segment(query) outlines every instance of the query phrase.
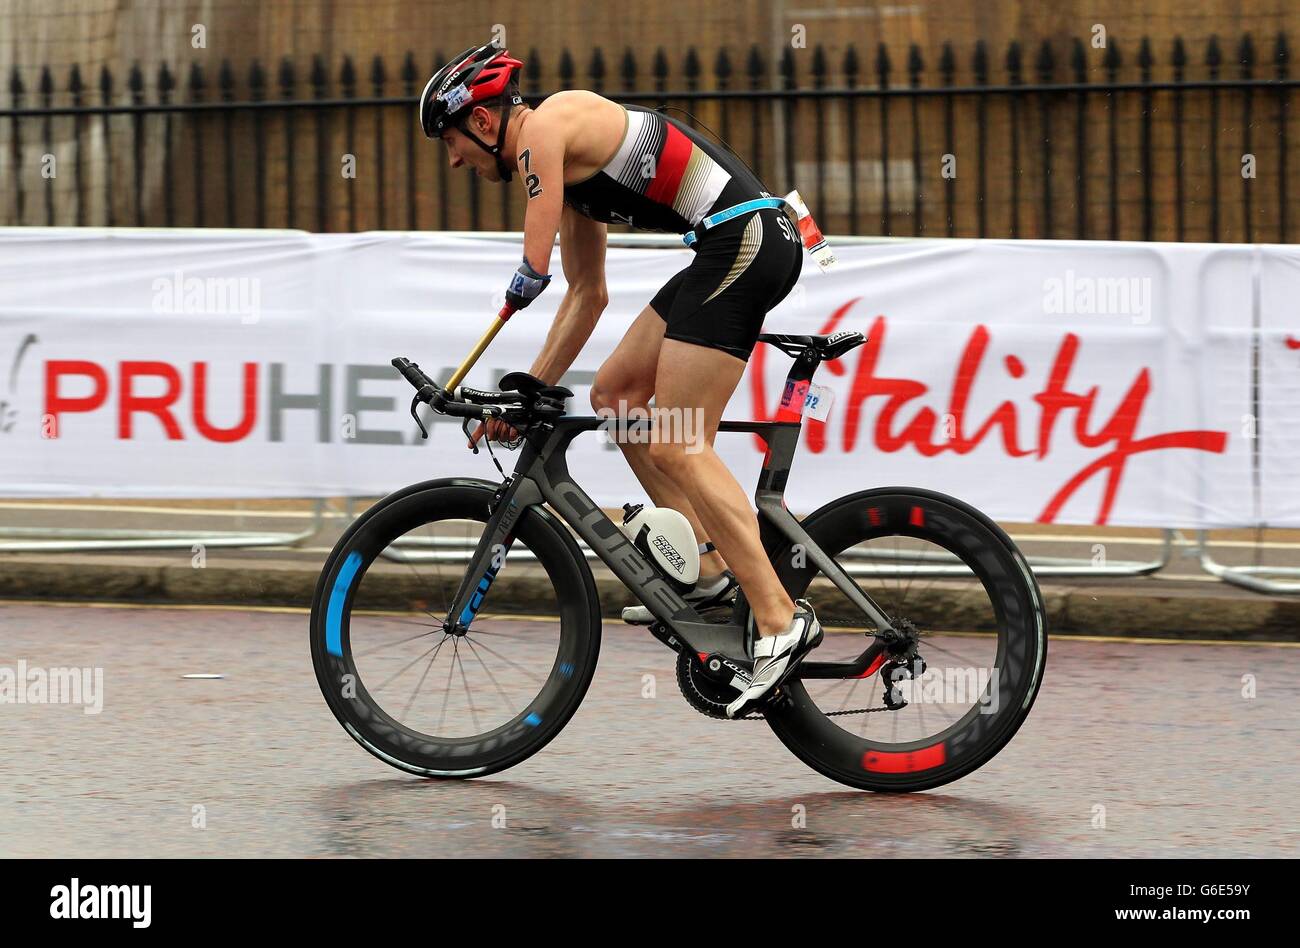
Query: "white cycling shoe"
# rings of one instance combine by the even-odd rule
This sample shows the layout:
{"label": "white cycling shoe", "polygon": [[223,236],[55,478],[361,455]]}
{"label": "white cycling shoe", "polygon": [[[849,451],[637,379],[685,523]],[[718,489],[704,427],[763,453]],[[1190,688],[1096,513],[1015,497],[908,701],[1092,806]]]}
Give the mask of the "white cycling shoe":
{"label": "white cycling shoe", "polygon": [[758,707],[773,690],[789,677],[806,655],[821,642],[824,633],[808,600],[798,600],[791,624],[787,630],[774,636],[758,637],[754,642],[754,672],[749,685],[744,692],[727,706],[726,713],[729,718],[741,717]]}
{"label": "white cycling shoe", "polygon": [[[729,569],[706,583],[697,583],[694,587],[683,594],[682,598],[697,609],[720,605],[733,597],[738,586],[735,575]],[[649,609],[642,605],[625,607],[622,611],[622,621],[631,624],[649,625],[657,621]]]}

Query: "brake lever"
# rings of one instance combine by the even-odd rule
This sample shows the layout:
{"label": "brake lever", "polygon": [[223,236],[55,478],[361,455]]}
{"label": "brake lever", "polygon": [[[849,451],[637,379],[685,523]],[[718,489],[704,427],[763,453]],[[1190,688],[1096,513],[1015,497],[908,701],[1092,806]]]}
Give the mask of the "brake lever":
{"label": "brake lever", "polygon": [[417,393],[413,399],[411,405],[410,412],[421,432],[422,439],[428,440],[429,435],[428,431],[421,420],[418,415],[418,407],[422,402],[421,394]]}
{"label": "brake lever", "polygon": [[472,419],[466,416],[462,422],[462,430],[466,438],[466,440],[472,452],[476,455],[479,453],[479,449],[473,438],[472,434],[469,430],[469,425]]}

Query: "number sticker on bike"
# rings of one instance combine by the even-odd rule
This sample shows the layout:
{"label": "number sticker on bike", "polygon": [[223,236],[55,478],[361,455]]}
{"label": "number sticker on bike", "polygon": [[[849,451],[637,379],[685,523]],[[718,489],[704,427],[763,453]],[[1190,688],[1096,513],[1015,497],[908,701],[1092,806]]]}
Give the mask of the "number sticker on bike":
{"label": "number sticker on bike", "polygon": [[834,392],[831,388],[814,383],[810,383],[805,399],[804,411],[807,416],[820,421],[824,421],[828,418],[833,402]]}

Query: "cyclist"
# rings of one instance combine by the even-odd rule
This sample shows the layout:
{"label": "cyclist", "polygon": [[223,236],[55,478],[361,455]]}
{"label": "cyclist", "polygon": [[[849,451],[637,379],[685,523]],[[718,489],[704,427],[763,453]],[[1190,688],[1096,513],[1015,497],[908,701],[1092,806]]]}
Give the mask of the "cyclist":
{"label": "cyclist", "polygon": [[[646,410],[653,397],[656,418],[690,412],[703,419],[703,445],[664,437],[662,424],[649,444],[619,444],[628,462],[655,504],[678,510],[688,518],[702,547],[701,579],[685,597],[697,606],[722,602],[739,582],[752,608],[754,671],[750,685],[726,710],[734,718],[754,709],[821,640],[822,631],[809,602],[789,599],[761,545],[757,519],[743,490],[712,448],[716,429],[759,335],[764,316],[791,291],[801,271],[802,245],[793,225],[774,200],[715,223],[704,219],[769,195],[745,163],[688,127],[656,111],[622,105],[585,90],[554,93],[534,110],[523,103],[516,80],[523,63],[490,43],[462,52],[432,77],[419,98],[419,116],[425,135],[443,141],[453,168],[465,167],[491,182],[510,182],[516,169],[527,197],[523,261],[509,282],[506,299],[519,310],[547,288],[556,236],[567,288],[531,374],[549,385],[557,384],[588,340],[608,300],[604,273],[607,223],[623,223],[638,229],[693,235],[694,260],[660,289],[595,376],[590,399],[598,411]],[[495,418],[477,431],[473,438],[508,439],[510,429]]]}

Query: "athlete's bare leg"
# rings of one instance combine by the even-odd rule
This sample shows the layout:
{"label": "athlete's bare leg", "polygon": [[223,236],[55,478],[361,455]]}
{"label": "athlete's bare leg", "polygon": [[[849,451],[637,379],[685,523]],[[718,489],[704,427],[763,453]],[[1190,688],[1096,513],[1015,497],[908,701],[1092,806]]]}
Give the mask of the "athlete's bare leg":
{"label": "athlete's bare leg", "polygon": [[[660,348],[655,387],[656,413],[702,410],[706,443],[691,445],[679,438],[657,439],[649,446],[652,462],[687,496],[703,527],[736,576],[751,607],[760,636],[774,635],[787,630],[793,617],[794,604],[781,585],[761,543],[757,518],[743,489],[713,449],[712,441],[722,414],[746,367],[742,360],[718,350],[665,338]],[[667,416],[659,414],[655,421],[662,423]]]}
{"label": "athlete's bare leg", "polygon": [[[628,410],[635,408],[647,410],[650,399],[654,396],[656,375],[665,328],[665,321],[648,305],[637,318],[619,345],[601,367],[590,391],[593,409],[619,412],[621,400]],[[689,520],[698,541],[711,540],[722,549],[704,527],[689,498],[673,480],[656,466],[645,443],[619,443],[620,448],[637,478],[655,505],[678,510]],[[715,551],[701,557],[700,570],[702,576],[714,575],[728,568],[724,556]],[[716,424],[708,439],[711,445]]]}

